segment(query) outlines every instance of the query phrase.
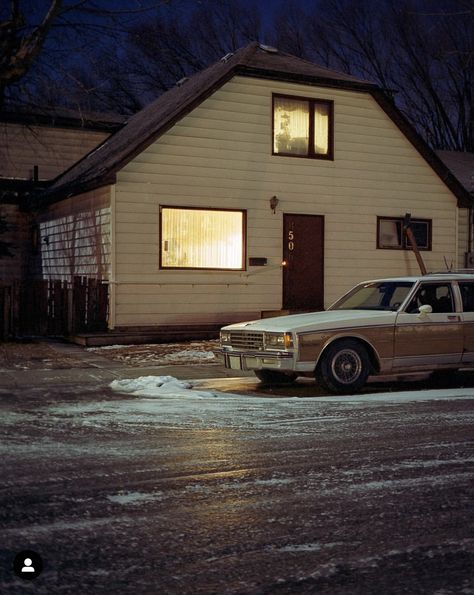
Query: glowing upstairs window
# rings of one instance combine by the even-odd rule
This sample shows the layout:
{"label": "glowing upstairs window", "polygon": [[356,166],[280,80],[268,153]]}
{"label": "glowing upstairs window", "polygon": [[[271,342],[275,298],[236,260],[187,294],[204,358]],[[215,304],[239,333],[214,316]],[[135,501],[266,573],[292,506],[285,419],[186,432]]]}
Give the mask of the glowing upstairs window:
{"label": "glowing upstairs window", "polygon": [[332,130],[333,126],[333,105],[331,101],[274,95],[273,100],[273,154],[324,159],[333,159],[333,152]]}

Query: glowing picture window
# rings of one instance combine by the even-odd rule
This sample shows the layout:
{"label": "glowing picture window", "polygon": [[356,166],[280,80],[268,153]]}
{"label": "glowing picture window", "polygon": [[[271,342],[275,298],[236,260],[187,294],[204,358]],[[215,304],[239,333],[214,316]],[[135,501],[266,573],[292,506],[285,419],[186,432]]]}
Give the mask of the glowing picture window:
{"label": "glowing picture window", "polygon": [[245,211],[190,208],[160,207],[160,268],[189,269],[207,269],[240,270],[245,269]]}

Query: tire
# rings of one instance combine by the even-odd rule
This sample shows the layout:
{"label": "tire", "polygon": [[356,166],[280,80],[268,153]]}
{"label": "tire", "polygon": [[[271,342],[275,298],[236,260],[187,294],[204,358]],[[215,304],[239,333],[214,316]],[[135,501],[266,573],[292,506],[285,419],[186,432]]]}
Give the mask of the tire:
{"label": "tire", "polygon": [[331,344],[324,353],[316,371],[316,380],[331,392],[342,394],[348,394],[359,391],[365,383],[372,367],[367,350],[362,344],[355,340],[349,339],[344,339]]}
{"label": "tire", "polygon": [[254,370],[254,372],[257,377],[262,383],[267,385],[286,384],[291,384],[297,378],[296,374],[288,373],[272,370],[264,369],[259,370]]}

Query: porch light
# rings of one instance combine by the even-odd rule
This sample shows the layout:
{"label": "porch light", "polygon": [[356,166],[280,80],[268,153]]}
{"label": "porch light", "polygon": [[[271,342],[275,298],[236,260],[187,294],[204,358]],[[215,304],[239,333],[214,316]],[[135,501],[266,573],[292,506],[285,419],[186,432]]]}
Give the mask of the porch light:
{"label": "porch light", "polygon": [[279,198],[278,200],[277,196],[273,196],[270,200],[270,207],[274,214],[275,214],[277,205],[279,204]]}

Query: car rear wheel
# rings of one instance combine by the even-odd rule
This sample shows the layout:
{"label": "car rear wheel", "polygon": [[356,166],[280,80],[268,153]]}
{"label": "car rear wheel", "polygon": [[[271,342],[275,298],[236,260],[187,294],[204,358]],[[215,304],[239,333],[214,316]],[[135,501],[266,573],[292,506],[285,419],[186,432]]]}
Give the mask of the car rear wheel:
{"label": "car rear wheel", "polygon": [[297,376],[295,374],[282,372],[278,371],[265,369],[259,370],[253,370],[258,379],[264,384],[270,385],[275,384],[291,384],[295,380]]}
{"label": "car rear wheel", "polygon": [[328,347],[324,353],[316,371],[316,377],[319,383],[332,392],[345,394],[358,391],[365,383],[370,372],[371,368],[370,358],[365,347],[357,341],[349,339],[345,339],[336,342]]}

